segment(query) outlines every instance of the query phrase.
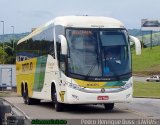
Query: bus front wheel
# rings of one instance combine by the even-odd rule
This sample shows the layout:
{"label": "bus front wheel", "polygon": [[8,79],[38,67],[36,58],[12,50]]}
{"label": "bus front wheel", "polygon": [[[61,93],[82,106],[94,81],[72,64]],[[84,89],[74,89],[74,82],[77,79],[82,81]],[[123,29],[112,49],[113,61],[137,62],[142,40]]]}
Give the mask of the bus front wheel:
{"label": "bus front wheel", "polygon": [[52,86],[52,90],[51,88],[52,92],[52,101],[54,104],[55,109],[58,113],[59,112],[63,111],[63,104],[58,102],[57,99],[57,93],[55,87],[56,86]]}
{"label": "bus front wheel", "polygon": [[105,110],[113,110],[114,106],[114,103],[106,103],[108,104],[104,104]]}
{"label": "bus front wheel", "polygon": [[58,102],[56,102],[55,105],[55,109],[58,113],[59,112],[63,111],[63,104]]}

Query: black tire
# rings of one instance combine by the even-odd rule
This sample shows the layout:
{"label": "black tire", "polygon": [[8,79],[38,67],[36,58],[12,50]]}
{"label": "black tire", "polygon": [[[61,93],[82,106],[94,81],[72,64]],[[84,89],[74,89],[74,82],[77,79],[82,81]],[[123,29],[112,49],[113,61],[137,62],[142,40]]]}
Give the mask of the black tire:
{"label": "black tire", "polygon": [[27,85],[23,94],[24,103],[28,105],[31,105],[32,103],[31,97],[30,99],[28,93],[28,88]]}
{"label": "black tire", "polygon": [[35,104],[40,104],[40,99],[29,98],[32,100],[32,104],[37,105]]}
{"label": "black tire", "polygon": [[59,112],[63,111],[63,108],[64,104],[57,102],[55,104],[55,109],[58,113]]}
{"label": "black tire", "polygon": [[57,99],[57,95],[56,90],[54,85],[52,85],[51,91],[51,95],[52,101],[54,104],[55,109],[58,113],[59,112],[63,111],[63,108],[64,104],[58,102]]}
{"label": "black tire", "polygon": [[28,105],[39,104],[40,103],[40,99],[38,99],[30,98],[28,94],[28,87],[26,85],[25,92],[23,94],[24,103]]}
{"label": "black tire", "polygon": [[28,105],[32,104],[30,99],[28,95],[28,88],[26,87],[24,92],[23,95],[24,103]]}
{"label": "black tire", "polygon": [[24,94],[24,86],[22,82],[21,87],[21,95],[23,98]]}
{"label": "black tire", "polygon": [[104,104],[105,110],[110,111],[108,110],[113,110],[114,106],[114,103],[106,103],[108,104]]}

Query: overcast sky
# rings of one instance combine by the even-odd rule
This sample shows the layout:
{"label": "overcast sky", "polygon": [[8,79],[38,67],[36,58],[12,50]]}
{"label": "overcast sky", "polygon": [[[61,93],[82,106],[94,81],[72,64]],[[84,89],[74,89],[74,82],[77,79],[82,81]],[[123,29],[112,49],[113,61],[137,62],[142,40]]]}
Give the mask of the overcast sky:
{"label": "overcast sky", "polygon": [[[15,33],[31,32],[31,28],[38,27],[57,16],[72,15],[84,15],[107,16],[115,18],[116,18],[123,22],[127,28],[140,28],[141,19],[145,18],[154,19],[160,19],[160,0],[0,0],[0,21],[4,20],[5,22],[5,34],[13,33],[12,32],[11,24],[15,27]],[[0,24],[0,34],[2,34],[2,22]]]}

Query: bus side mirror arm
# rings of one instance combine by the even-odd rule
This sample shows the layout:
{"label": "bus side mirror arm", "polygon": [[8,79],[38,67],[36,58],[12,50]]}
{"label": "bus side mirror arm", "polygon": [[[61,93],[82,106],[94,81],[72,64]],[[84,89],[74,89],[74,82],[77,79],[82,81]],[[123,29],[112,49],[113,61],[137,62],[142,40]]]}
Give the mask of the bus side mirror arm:
{"label": "bus side mirror arm", "polygon": [[61,54],[63,55],[67,55],[67,49],[68,49],[67,45],[67,41],[65,37],[66,36],[60,35],[58,37],[60,41],[61,45]]}
{"label": "bus side mirror arm", "polygon": [[135,43],[136,56],[137,55],[141,55],[141,44],[138,38],[137,38],[133,36],[129,36],[130,40]]}

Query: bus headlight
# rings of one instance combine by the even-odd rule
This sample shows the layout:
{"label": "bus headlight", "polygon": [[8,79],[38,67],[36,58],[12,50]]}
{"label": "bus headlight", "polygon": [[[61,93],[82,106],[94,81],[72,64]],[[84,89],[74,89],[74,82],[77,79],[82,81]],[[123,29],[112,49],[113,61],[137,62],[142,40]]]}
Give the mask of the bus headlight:
{"label": "bus headlight", "polygon": [[77,90],[81,90],[82,89],[79,85],[71,83],[69,83],[69,87]]}
{"label": "bus headlight", "polygon": [[132,78],[131,78],[127,81],[122,81],[125,82],[125,85],[120,88],[127,89],[129,88],[132,87],[133,81],[132,83]]}

